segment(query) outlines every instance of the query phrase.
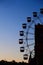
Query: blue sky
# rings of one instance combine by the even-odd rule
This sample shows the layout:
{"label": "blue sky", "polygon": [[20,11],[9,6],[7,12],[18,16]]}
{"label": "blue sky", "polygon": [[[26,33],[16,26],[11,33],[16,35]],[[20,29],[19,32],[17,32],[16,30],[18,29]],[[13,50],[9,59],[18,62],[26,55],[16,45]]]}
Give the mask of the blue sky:
{"label": "blue sky", "polygon": [[[23,22],[27,22],[26,21],[27,16],[31,16],[32,18],[32,12],[34,11],[38,11],[39,13],[40,8],[43,8],[43,0],[0,0],[0,61],[2,59],[6,60],[4,59],[11,61],[9,60],[14,60],[19,62],[19,61],[23,61],[22,55],[23,56],[20,52],[19,49],[20,45],[18,43],[18,39],[20,38],[19,33],[20,30],[22,30],[22,27],[21,26]],[[18,59],[19,59],[20,60],[18,60]]]}

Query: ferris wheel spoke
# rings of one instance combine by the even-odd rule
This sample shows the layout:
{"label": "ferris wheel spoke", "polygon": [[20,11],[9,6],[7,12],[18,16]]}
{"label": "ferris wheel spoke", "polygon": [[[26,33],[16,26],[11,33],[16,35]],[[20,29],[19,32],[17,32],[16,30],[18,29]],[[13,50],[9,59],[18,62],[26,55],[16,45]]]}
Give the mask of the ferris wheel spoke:
{"label": "ferris wheel spoke", "polygon": [[28,40],[34,40],[34,38],[28,38]]}
{"label": "ferris wheel spoke", "polygon": [[28,34],[30,34],[34,35],[34,33],[28,32]]}
{"label": "ferris wheel spoke", "polygon": [[33,43],[31,44],[27,45],[30,46],[34,45],[34,43]]}
{"label": "ferris wheel spoke", "polygon": [[22,39],[25,40],[34,40],[34,38],[25,38],[27,39]]}
{"label": "ferris wheel spoke", "polygon": [[30,26],[28,26],[28,28],[34,29],[36,29]]}
{"label": "ferris wheel spoke", "polygon": [[43,23],[40,18],[39,16],[38,19],[39,20],[42,25]]}

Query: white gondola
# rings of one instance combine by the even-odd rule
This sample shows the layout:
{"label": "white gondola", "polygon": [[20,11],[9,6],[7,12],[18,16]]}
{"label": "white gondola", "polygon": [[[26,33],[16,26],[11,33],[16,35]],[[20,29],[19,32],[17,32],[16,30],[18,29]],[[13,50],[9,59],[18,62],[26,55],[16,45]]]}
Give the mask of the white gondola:
{"label": "white gondola", "polygon": [[31,22],[31,17],[27,17],[27,22]]}
{"label": "white gondola", "polygon": [[20,36],[24,36],[24,31],[20,31]]}
{"label": "white gondola", "polygon": [[22,24],[23,29],[26,29],[27,26],[25,22],[24,24]]}
{"label": "white gondola", "polygon": [[37,17],[37,12],[33,12],[33,17]]}
{"label": "white gondola", "polygon": [[19,39],[19,44],[23,44],[23,39]]}
{"label": "white gondola", "polygon": [[27,60],[28,58],[28,54],[24,54],[23,56],[24,60]]}
{"label": "white gondola", "polygon": [[40,11],[41,14],[43,14],[43,8],[41,8]]}
{"label": "white gondola", "polygon": [[24,52],[24,47],[20,47],[20,52]]}

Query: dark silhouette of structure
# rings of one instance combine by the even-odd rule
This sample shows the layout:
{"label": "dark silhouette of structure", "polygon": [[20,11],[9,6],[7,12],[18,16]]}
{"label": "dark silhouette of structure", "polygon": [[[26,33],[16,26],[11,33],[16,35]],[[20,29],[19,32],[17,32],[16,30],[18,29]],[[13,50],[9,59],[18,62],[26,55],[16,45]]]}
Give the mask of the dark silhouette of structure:
{"label": "dark silhouette of structure", "polygon": [[43,65],[43,25],[37,24],[39,25],[35,25],[35,55],[36,65]]}
{"label": "dark silhouette of structure", "polygon": [[22,62],[15,62],[14,60],[10,62],[3,60],[1,60],[0,63],[0,65],[28,65],[28,63]]}

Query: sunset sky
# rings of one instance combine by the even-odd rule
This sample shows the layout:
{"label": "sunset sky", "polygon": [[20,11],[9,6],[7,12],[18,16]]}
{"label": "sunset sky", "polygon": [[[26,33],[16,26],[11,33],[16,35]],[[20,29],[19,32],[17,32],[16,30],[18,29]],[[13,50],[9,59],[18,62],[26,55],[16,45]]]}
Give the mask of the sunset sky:
{"label": "sunset sky", "polygon": [[0,60],[4,59],[2,60],[8,60],[9,61],[14,60],[18,62],[22,61],[20,62],[24,61],[23,58],[23,54],[21,53],[20,52],[19,37],[20,39],[19,32],[21,29],[22,31],[22,27],[21,27],[23,22],[24,22],[28,21],[26,20],[27,16],[31,16],[32,18],[32,12],[35,11],[39,12],[40,8],[43,8],[43,0],[0,0]]}

